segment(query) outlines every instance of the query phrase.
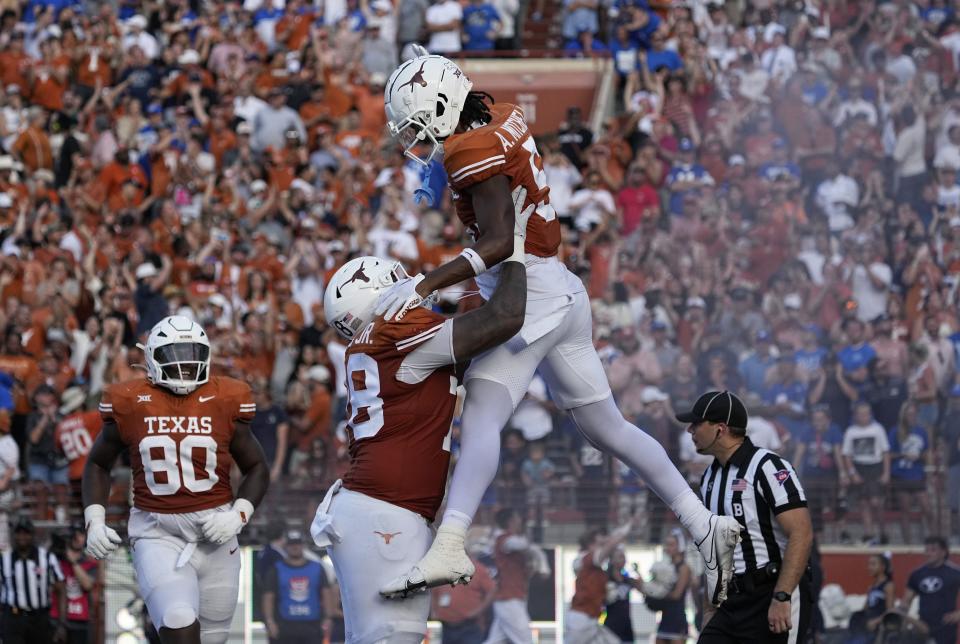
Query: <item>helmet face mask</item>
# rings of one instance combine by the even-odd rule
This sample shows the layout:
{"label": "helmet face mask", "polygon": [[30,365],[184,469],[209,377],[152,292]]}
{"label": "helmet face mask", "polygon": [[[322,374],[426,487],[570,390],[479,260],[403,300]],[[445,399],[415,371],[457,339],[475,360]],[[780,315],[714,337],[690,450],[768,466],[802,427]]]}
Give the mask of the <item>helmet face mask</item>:
{"label": "helmet face mask", "polygon": [[169,380],[194,381],[205,380],[210,358],[209,346],[197,343],[176,343],[161,346],[153,350],[153,358],[157,363],[164,378]]}
{"label": "helmet face mask", "polygon": [[[442,156],[443,142],[437,139],[430,130],[429,124],[423,122],[423,111],[409,116],[398,125],[391,120],[388,124],[391,135],[400,142],[404,150],[404,155],[420,164],[428,166],[435,157]],[[430,150],[425,158],[417,154],[416,148],[422,144],[430,145]]]}
{"label": "helmet face mask", "polygon": [[152,328],[146,343],[137,345],[144,351],[148,378],[154,385],[165,387],[177,395],[186,395],[209,381],[211,352],[208,338],[201,326],[184,316],[168,316]]}

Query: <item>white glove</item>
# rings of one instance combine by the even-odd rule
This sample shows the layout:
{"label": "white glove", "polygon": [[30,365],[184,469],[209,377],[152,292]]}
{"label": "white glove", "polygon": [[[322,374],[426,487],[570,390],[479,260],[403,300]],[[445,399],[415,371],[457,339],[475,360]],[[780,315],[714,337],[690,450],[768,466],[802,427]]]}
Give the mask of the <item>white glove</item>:
{"label": "white glove", "polygon": [[207,540],[218,545],[222,545],[240,533],[242,529],[248,522],[254,511],[252,504],[245,499],[237,499],[230,510],[214,512],[205,517],[202,523],[202,531]]}
{"label": "white glove", "polygon": [[536,210],[537,204],[532,203],[524,209],[524,204],[526,200],[527,192],[526,188],[519,184],[512,192],[511,195],[513,200],[515,212],[515,228],[514,235],[525,240],[527,227],[529,219]]}
{"label": "white glove", "polygon": [[511,194],[514,204],[515,215],[514,248],[513,253],[504,261],[513,261],[521,263],[525,263],[526,258],[525,247],[525,242],[527,226],[530,216],[536,211],[536,204],[532,203],[528,206],[524,208],[524,204],[526,200],[527,190],[523,186],[519,186],[513,190]]}
{"label": "white glove", "polygon": [[122,540],[117,532],[105,524],[105,509],[103,505],[95,504],[85,508],[84,513],[86,529],[87,552],[93,557],[99,560],[104,559],[117,549]]}
{"label": "white glove", "polygon": [[398,282],[379,298],[374,311],[376,316],[382,315],[386,321],[401,320],[406,312],[423,304],[426,298],[421,297],[416,291],[416,287],[425,277],[422,273]]}

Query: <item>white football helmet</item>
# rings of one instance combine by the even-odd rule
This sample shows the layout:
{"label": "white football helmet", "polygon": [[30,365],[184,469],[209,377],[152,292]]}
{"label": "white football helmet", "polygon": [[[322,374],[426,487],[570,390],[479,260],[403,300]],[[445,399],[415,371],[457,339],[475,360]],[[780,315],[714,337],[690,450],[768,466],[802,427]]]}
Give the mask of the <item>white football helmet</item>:
{"label": "white football helmet", "polygon": [[[402,63],[392,74],[385,87],[385,109],[391,134],[402,142],[406,156],[426,166],[442,149],[442,141],[455,131],[472,83],[455,63],[445,57],[437,55],[422,55]],[[420,142],[430,142],[433,146],[426,159],[421,159],[412,151]]]}
{"label": "white football helmet", "polygon": [[153,384],[165,387],[178,395],[187,395],[209,380],[210,364],[210,343],[207,335],[201,326],[184,316],[170,316],[163,319],[152,328],[145,344],[136,345],[144,351],[148,378]]}
{"label": "white football helmet", "polygon": [[337,270],[326,289],[324,297],[324,309],[327,322],[332,326],[345,338],[349,340],[373,320],[375,305],[380,296],[396,283],[409,277],[402,265],[396,261],[382,259],[372,256],[364,256],[353,259]]}

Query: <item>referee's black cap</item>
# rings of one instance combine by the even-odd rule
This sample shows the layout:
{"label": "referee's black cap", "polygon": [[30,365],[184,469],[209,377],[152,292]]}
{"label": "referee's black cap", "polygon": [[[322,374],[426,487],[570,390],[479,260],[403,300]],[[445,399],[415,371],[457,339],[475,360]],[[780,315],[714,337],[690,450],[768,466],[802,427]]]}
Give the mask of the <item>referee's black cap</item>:
{"label": "referee's black cap", "polygon": [[32,522],[29,518],[25,517],[20,517],[17,521],[14,526],[14,533],[23,532],[33,534],[35,530],[34,526]]}
{"label": "referee's black cap", "polygon": [[700,396],[689,412],[680,413],[676,415],[677,420],[684,423],[697,423],[706,421],[717,423],[724,423],[730,427],[746,429],[748,421],[748,415],[745,405],[736,395],[728,391],[710,391]]}

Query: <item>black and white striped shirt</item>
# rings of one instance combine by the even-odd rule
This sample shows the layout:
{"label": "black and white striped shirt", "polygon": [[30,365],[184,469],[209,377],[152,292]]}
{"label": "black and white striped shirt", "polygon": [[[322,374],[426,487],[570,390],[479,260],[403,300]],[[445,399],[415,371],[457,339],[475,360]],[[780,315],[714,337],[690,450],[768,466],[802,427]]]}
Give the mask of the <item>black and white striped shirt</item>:
{"label": "black and white striped shirt", "polygon": [[48,609],[51,604],[51,593],[53,585],[64,580],[58,558],[44,547],[33,547],[25,558],[16,550],[4,552],[0,558],[0,605],[25,611]]}
{"label": "black and white striped shirt", "polygon": [[763,568],[769,562],[780,564],[788,539],[774,517],[788,510],[807,506],[804,491],[793,467],[789,462],[769,450],[757,447],[747,438],[724,466],[716,459],[701,477],[701,493],[705,506],[716,514],[736,517],[745,528],[743,538],[735,552],[735,573]]}

